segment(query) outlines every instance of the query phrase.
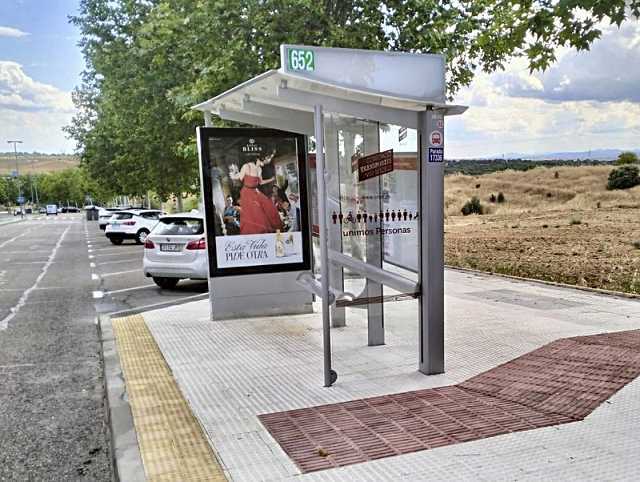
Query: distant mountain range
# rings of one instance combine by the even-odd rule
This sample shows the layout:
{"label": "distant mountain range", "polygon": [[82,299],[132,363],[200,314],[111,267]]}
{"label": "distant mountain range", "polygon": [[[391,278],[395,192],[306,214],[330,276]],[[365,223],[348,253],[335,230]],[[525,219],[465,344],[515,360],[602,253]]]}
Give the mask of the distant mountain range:
{"label": "distant mountain range", "polygon": [[[618,149],[596,149],[589,151],[565,152],[551,152],[535,154],[517,153],[507,153],[498,155],[482,157],[482,159],[512,159],[541,160],[584,160],[588,159],[595,160],[615,160],[621,152],[629,151],[629,149],[624,150]],[[640,149],[630,149],[634,152],[640,156]]]}

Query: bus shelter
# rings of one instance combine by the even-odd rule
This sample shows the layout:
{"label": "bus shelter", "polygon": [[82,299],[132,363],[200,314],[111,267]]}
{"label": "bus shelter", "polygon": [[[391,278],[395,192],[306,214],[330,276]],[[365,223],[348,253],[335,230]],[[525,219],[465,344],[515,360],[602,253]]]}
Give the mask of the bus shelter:
{"label": "bus shelter", "polygon": [[[419,303],[419,371],[425,374],[444,373],[444,117],[463,113],[467,107],[446,104],[445,59],[440,55],[281,45],[281,68],[266,72],[194,107],[204,113],[205,127],[197,129],[201,158],[215,156],[206,144],[221,138],[212,127],[212,117],[305,136],[305,176],[309,233],[317,237],[315,263],[311,270],[303,263],[288,271],[250,269],[245,274],[218,276],[210,270],[210,291],[212,319],[268,314],[303,313],[313,294],[321,299],[322,311],[325,386],[331,386],[338,377],[331,364],[331,327],[344,327],[348,322],[345,308],[356,304],[367,310],[368,345],[385,344],[384,318],[385,305],[405,298],[417,298]],[[202,173],[204,191],[228,180],[214,177],[207,171]],[[250,298],[259,302],[253,312],[246,302]],[[257,149],[251,137],[244,149]],[[215,205],[205,202],[205,211],[216,211]],[[311,252],[313,243],[305,243],[305,248]],[[207,231],[214,229],[207,221]]]}

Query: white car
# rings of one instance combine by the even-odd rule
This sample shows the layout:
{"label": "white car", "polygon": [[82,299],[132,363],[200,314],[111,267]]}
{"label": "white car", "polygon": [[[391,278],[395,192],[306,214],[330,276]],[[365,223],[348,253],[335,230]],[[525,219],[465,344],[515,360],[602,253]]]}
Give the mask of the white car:
{"label": "white car", "polygon": [[51,205],[46,205],[46,215],[56,215],[58,214],[58,210],[57,205],[53,204],[49,204]]}
{"label": "white car", "polygon": [[105,233],[111,242],[116,245],[122,244],[125,239],[132,239],[139,244],[144,244],[147,236],[158,222],[159,217],[165,214],[159,210],[124,210],[115,212],[109,220],[106,226]]}
{"label": "white car", "polygon": [[144,245],[143,270],[146,277],[152,277],[155,283],[162,288],[174,288],[181,279],[208,279],[208,260],[204,230],[204,220],[200,214],[188,213],[162,216],[158,223],[147,237]]}
{"label": "white car", "polygon": [[98,217],[99,215],[98,222],[99,227],[101,230],[105,230],[109,220],[115,212],[123,210],[125,208],[108,208],[103,207],[99,208]]}

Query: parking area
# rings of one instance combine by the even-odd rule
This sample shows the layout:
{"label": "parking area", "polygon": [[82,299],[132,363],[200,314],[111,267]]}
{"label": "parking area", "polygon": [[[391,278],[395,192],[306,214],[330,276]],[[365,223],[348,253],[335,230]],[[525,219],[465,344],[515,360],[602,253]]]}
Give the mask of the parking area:
{"label": "parking area", "polygon": [[174,289],[160,289],[151,279],[144,276],[142,268],[143,246],[127,239],[120,245],[114,245],[106,237],[104,231],[100,230],[97,222],[86,221],[86,235],[92,279],[95,284],[94,295],[97,313],[122,315],[140,312],[161,307],[167,304],[173,304],[207,298],[208,294],[207,281],[182,280]]}

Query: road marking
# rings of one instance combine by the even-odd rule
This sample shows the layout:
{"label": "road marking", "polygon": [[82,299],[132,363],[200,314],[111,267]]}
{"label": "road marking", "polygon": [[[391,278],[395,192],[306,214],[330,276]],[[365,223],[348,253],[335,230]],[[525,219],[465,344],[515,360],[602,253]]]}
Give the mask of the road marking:
{"label": "road marking", "polygon": [[126,253],[118,252],[116,253],[95,253],[95,256],[97,256],[101,258],[103,257],[116,256],[122,256],[123,254],[132,255],[135,253],[127,252]]}
{"label": "road marking", "polygon": [[142,270],[140,269],[135,269],[133,270],[129,270],[116,272],[108,273],[103,273],[102,275],[103,279],[105,277],[114,276],[136,272],[140,272]]}
{"label": "road marking", "polygon": [[10,309],[10,314],[0,321],[0,331],[6,330],[9,322],[13,319],[20,309],[21,307],[25,305],[29,295],[34,289],[36,289],[41,280],[43,279],[52,263],[61,245],[64,238],[72,226],[68,226],[64,231],[59,238],[50,255],[42,270],[31,287],[25,290],[15,306]]}
{"label": "road marking", "polygon": [[137,314],[145,311],[184,304],[192,301],[208,299],[209,295],[208,293],[203,293],[201,294],[193,295],[152,304],[140,306],[116,312],[108,313],[112,318]]}
{"label": "road marking", "polygon": [[51,251],[49,250],[24,250],[20,251],[3,251],[3,254],[27,254],[44,253],[48,253]]}
{"label": "road marking", "polygon": [[114,264],[130,263],[134,261],[139,261],[140,259],[140,257],[136,257],[135,259],[127,259],[123,260],[111,261],[100,263],[98,263],[98,267],[99,266]]}
{"label": "road marking", "polygon": [[91,274],[91,278],[94,282],[95,281],[99,280],[100,277],[95,273],[93,273]]}
{"label": "road marking", "polygon": [[6,261],[16,265],[25,265],[40,264],[47,263],[47,261],[39,261],[21,262],[16,262],[18,261],[11,262],[9,257]]}
{"label": "road marking", "polygon": [[96,257],[93,255],[88,255],[88,259],[93,259]]}
{"label": "road marking", "polygon": [[90,268],[95,268],[96,266],[96,264],[92,262],[89,264]]}
{"label": "road marking", "polygon": [[158,287],[154,284],[146,284],[148,285],[143,285],[135,287],[127,288],[118,290],[108,291],[104,292],[105,295],[110,295],[125,292],[137,290],[150,288],[154,287]]}
{"label": "road marking", "polygon": [[0,244],[0,248],[2,248],[8,244],[26,235],[31,229],[28,229],[22,233]]}
{"label": "road marking", "polygon": [[101,291],[92,291],[93,299],[99,299],[103,298],[103,297],[105,293]]}

